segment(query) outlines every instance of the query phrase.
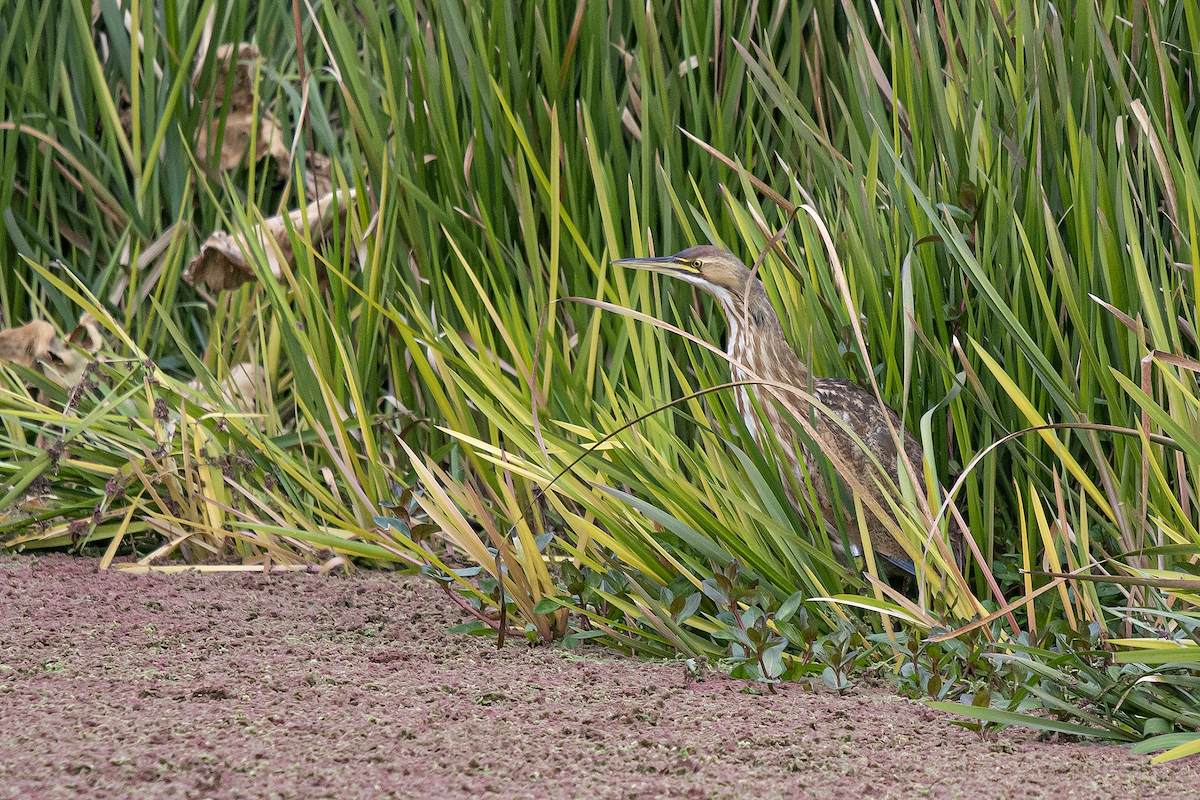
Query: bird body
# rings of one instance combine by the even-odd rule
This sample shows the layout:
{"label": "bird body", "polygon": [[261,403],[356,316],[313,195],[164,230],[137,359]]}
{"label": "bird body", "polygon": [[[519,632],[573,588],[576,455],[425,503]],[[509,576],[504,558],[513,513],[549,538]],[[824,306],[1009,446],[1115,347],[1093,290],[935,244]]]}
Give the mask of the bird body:
{"label": "bird body", "polygon": [[[889,514],[890,505],[872,476],[878,475],[877,461],[894,486],[899,484],[899,459],[892,430],[901,436],[906,457],[918,471],[923,463],[923,448],[905,428],[896,413],[851,381],[813,376],[787,343],[782,326],[761,282],[738,258],[718,248],[702,244],[668,257],[618,260],[614,264],[657,272],[691,283],[716,297],[729,326],[727,350],[734,379],[762,381],[759,385],[741,385],[736,388],[735,405],[760,448],[768,443],[761,424],[775,431],[793,481],[783,481],[789,500],[796,507],[801,506],[794,487],[805,490],[804,470],[811,476],[819,510],[826,523],[835,527],[834,508],[815,453],[797,440],[788,415],[806,426],[814,442],[841,475],[852,474],[879,509]],[[866,526],[875,552],[910,573],[914,570],[912,558],[874,511],[867,510]],[[961,531],[951,526],[951,545],[956,561],[962,563],[963,543]],[[861,554],[861,538],[855,525],[848,531],[857,556]],[[814,410],[801,392],[809,395],[825,408]],[[752,393],[760,399],[761,422],[751,398]],[[861,440],[863,447],[846,431],[847,427]]]}

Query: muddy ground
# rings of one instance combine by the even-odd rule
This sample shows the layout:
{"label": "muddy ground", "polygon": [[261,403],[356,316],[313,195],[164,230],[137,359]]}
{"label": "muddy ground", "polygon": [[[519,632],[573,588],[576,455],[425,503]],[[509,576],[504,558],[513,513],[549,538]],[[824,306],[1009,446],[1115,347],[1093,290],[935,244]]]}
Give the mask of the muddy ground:
{"label": "muddy ground", "polygon": [[948,722],[946,716],[877,688],[841,696],[787,684],[776,695],[747,693],[747,683],[719,676],[690,683],[681,664],[641,662],[598,649],[579,651],[511,643],[501,652],[491,642],[443,632],[460,620],[439,592],[423,579],[365,572],[353,576],[230,574],[133,575],[98,570],[96,561],[64,556],[0,556],[0,798],[639,798],[1108,798],[1194,798],[1200,795],[1200,759],[1159,766],[1114,746],[1039,742],[1034,732],[1010,728],[989,742]]}

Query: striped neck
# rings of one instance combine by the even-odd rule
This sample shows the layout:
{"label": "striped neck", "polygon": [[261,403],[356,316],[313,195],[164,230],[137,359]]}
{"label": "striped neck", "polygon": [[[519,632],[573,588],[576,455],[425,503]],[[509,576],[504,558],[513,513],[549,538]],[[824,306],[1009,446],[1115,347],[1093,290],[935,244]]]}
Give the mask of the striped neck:
{"label": "striped neck", "polygon": [[[802,388],[807,387],[808,371],[787,342],[779,319],[767,296],[763,285],[756,279],[751,278],[747,281],[745,298],[726,289],[717,287],[709,289],[720,305],[728,325],[728,341],[726,351],[732,360],[744,365],[761,379],[786,383]],[[735,373],[742,372],[735,367]]]}

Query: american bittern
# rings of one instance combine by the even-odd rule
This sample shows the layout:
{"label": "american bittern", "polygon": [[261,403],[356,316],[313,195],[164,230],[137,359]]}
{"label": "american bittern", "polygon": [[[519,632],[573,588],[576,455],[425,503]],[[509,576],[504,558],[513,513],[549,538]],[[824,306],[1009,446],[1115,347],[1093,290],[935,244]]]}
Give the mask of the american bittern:
{"label": "american bittern", "polygon": [[[903,436],[904,451],[920,476],[923,462],[923,449],[902,424],[896,413],[850,381],[811,376],[808,369],[787,343],[780,321],[760,281],[738,258],[718,248],[702,244],[668,257],[617,260],[613,264],[656,272],[688,282],[715,296],[729,325],[727,350],[735,380],[756,379],[767,384],[736,387],[736,407],[761,448],[766,443],[748,389],[758,395],[764,422],[773,428],[796,484],[804,492],[805,482],[799,459],[811,477],[822,518],[836,531],[833,505],[815,455],[803,444],[799,456],[795,449],[796,435],[781,408],[797,420],[808,420],[814,442],[840,471],[850,471],[885,514],[891,508],[872,476],[879,474],[869,454],[836,422],[820,409],[810,414],[810,404],[797,392],[779,388],[780,383],[810,394],[857,435],[895,485],[899,485],[897,451],[891,429]],[[864,501],[867,528],[874,552],[908,573],[915,571],[912,558]],[[951,545],[956,562],[962,564],[963,542],[961,530],[951,524]],[[854,555],[862,555],[858,526],[848,525]],[[791,480],[783,481],[791,504],[800,508]],[[751,374],[747,375],[735,365],[743,365]]]}

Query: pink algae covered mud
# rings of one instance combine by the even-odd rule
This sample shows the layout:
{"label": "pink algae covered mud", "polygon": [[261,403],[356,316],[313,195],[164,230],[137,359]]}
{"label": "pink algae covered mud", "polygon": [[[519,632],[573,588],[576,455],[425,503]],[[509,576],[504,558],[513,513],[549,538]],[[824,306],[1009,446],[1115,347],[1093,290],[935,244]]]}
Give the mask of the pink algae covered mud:
{"label": "pink algae covered mud", "polygon": [[133,575],[98,570],[95,561],[58,556],[0,556],[0,800],[11,798],[840,798],[991,797],[1018,798],[1194,798],[1200,796],[1200,766],[1195,759],[1154,767],[1121,747],[1039,742],[1031,732],[1010,728],[988,743],[929,709],[876,688],[842,697],[787,684],[775,695],[747,694],[745,682],[719,677],[688,683],[682,664],[640,662],[601,651],[511,645],[497,652],[493,642],[443,633],[459,619],[433,585],[423,579],[362,572],[352,577],[244,574]]}

